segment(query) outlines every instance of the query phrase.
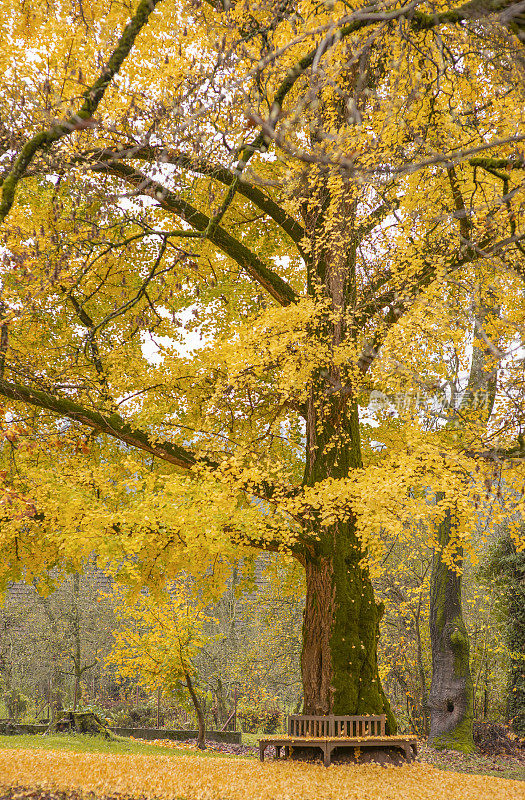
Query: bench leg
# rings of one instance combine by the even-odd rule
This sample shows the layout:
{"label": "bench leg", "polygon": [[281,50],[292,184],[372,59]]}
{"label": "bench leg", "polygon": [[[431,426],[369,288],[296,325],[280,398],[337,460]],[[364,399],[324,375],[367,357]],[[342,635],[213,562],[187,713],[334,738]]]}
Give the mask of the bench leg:
{"label": "bench leg", "polygon": [[281,749],[281,745],[275,745],[276,755],[276,759],[280,759]]}
{"label": "bench leg", "polygon": [[416,756],[415,752],[410,744],[405,744],[404,747],[407,762],[411,762],[411,761],[415,760]]}
{"label": "bench leg", "polygon": [[324,764],[325,767],[329,767],[331,763],[331,747],[328,745],[324,745],[324,756],[323,760]]}
{"label": "bench leg", "polygon": [[259,745],[259,753],[260,761],[263,762],[264,760],[264,756],[266,747],[267,746],[261,743]]}

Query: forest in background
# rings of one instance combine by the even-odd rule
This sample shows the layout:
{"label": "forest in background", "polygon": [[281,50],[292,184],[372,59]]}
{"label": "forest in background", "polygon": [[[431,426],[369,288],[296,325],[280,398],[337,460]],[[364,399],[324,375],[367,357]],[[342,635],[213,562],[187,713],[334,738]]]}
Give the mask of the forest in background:
{"label": "forest in background", "polygon": [[[144,686],[139,668],[133,677],[122,676],[107,660],[120,624],[115,613],[123,599],[112,592],[113,582],[105,573],[89,565],[76,582],[71,576],[44,598],[33,587],[23,582],[10,585],[0,615],[0,685],[2,693],[1,717],[26,723],[47,720],[66,708],[92,709],[115,726],[184,728],[195,730],[198,721],[183,679],[173,692]],[[272,733],[286,729],[286,714],[301,712],[300,645],[304,606],[304,584],[298,571],[275,556],[258,557],[252,566],[248,583],[234,570],[228,590],[217,602],[206,607],[205,638],[193,657],[195,683],[209,730],[235,729],[252,733]],[[523,670],[512,625],[523,633],[523,618],[512,618],[523,599],[524,556],[517,556],[518,582],[501,567],[501,535],[493,538],[476,569],[469,563],[464,580],[464,614],[471,641],[471,670],[474,677],[474,716],[478,721],[513,722],[517,735],[523,735],[523,717],[514,720],[514,704],[508,700],[516,680],[522,680]],[[428,691],[431,683],[431,657],[428,619],[431,552],[430,548],[407,561],[401,553],[391,552],[387,574],[375,584],[377,596],[386,604],[379,647],[379,672],[402,729],[412,731],[425,738],[429,731]],[[515,608],[509,604],[509,596],[520,591]],[[290,571],[286,582],[282,581],[282,570]],[[75,666],[80,684],[76,690]]]}

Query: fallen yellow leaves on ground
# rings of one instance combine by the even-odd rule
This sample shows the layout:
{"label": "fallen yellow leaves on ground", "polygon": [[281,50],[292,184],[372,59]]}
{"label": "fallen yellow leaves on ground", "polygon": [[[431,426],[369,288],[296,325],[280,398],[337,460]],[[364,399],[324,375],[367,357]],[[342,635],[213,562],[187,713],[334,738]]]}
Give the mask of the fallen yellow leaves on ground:
{"label": "fallen yellow leaves on ground", "polygon": [[0,751],[0,786],[39,786],[51,789],[74,789],[93,792],[98,797],[115,793],[152,798],[183,798],[187,800],[327,800],[482,800],[524,800],[525,786],[522,782],[482,776],[446,772],[421,764],[385,768],[377,765],[336,765],[327,769],[323,765],[292,762],[261,762],[227,759],[157,756],[84,754],[53,751],[8,749]]}

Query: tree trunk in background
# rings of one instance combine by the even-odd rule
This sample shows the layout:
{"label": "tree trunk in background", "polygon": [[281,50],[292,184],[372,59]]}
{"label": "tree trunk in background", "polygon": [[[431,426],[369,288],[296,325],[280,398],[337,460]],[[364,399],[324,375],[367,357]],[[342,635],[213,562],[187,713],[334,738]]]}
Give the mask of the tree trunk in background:
{"label": "tree trunk in background", "polygon": [[525,736],[525,551],[518,552],[508,532],[499,542],[489,566],[489,575],[504,578],[507,602],[506,638],[510,656],[510,665],[507,692],[507,716],[516,734],[521,737]]}
{"label": "tree trunk in background", "polygon": [[[470,649],[468,635],[462,614],[461,583],[461,573],[463,565],[463,549],[455,544],[455,563],[459,571],[450,568],[442,559],[443,550],[450,544],[457,523],[452,509],[448,508],[438,530],[438,546],[434,553],[432,566],[430,604],[430,634],[432,653],[432,682],[429,695],[430,723],[430,741],[437,747],[470,752],[474,749],[473,732],[473,685],[469,661]],[[486,341],[484,330],[486,319],[494,312],[494,308],[480,301],[475,319],[472,358],[468,382],[455,419],[448,427],[468,426],[469,416],[473,414],[472,420],[488,421],[494,403],[497,379],[497,361]],[[439,493],[436,498],[438,502],[445,497]]]}
{"label": "tree trunk in background", "polygon": [[422,652],[421,629],[421,616],[422,594],[420,593],[417,611],[415,618],[416,644],[417,648],[416,652],[417,664],[421,695],[421,704],[419,714],[419,723],[416,727],[415,732],[426,737],[429,735],[429,723],[430,725],[429,714],[427,683],[423,661]]}
{"label": "tree trunk in background", "polygon": [[161,727],[161,703],[162,687],[158,687],[156,695],[156,725],[157,729]]}
{"label": "tree trunk in background", "polygon": [[71,615],[70,622],[73,641],[73,651],[71,656],[73,663],[74,688],[73,695],[73,710],[76,711],[81,694],[82,660],[79,601],[80,589],[80,576],[77,571],[73,576]]}
{"label": "tree trunk in background", "polygon": [[510,580],[508,606],[509,621],[507,637],[509,649],[511,653],[511,665],[509,677],[508,696],[508,714],[514,731],[521,737],[525,736],[525,551],[517,552],[515,544],[509,538],[508,545],[510,553],[509,562],[509,576]]}
{"label": "tree trunk in background", "polygon": [[[453,519],[448,508],[444,519],[438,529],[439,547],[435,550],[432,567],[430,607],[430,634],[432,649],[432,683],[429,695],[429,706],[431,714],[430,729],[430,741],[436,747],[472,752],[474,748],[472,729],[473,717],[473,687],[469,659],[470,652],[468,634],[462,617],[461,598],[461,575],[442,561],[442,550],[449,544]],[[458,552],[456,562],[458,569],[462,568],[462,553]]]}
{"label": "tree trunk in background", "polygon": [[216,702],[218,717],[218,725],[221,726],[225,723],[228,718],[228,714],[225,700],[224,695],[222,680],[219,678],[217,678],[216,693]]}
{"label": "tree trunk in background", "polygon": [[185,671],[185,677],[188,690],[196,712],[198,723],[198,730],[197,747],[200,749],[206,749],[205,736],[205,719],[202,707],[194,688],[189,672]]}

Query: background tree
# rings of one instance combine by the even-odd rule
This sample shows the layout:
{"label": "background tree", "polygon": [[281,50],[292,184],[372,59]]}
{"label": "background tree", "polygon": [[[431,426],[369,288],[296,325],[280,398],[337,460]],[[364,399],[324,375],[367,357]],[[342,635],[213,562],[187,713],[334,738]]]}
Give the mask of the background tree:
{"label": "background tree", "polygon": [[253,568],[245,561],[234,566],[228,589],[217,603],[213,603],[208,610],[214,620],[208,631],[214,634],[207,642],[196,659],[199,674],[215,697],[214,703],[218,719],[216,725],[231,720],[236,700],[242,722],[248,730],[267,727],[274,727],[283,722],[285,713],[293,713],[302,702],[300,674],[300,656],[301,630],[304,606],[304,577],[295,560],[269,554],[261,554],[254,559]]}
{"label": "background tree", "polygon": [[525,730],[524,712],[525,672],[524,644],[525,638],[524,609],[525,579],[525,560],[523,552],[517,551],[512,538],[507,535],[503,535],[494,550],[487,566],[488,577],[499,577],[505,588],[506,632],[507,642],[510,653],[510,666],[508,678],[507,714],[516,733],[521,737]]}
{"label": "background tree", "polygon": [[190,605],[184,587],[172,585],[167,588],[167,594],[163,601],[150,595],[142,595],[132,604],[123,600],[116,613],[119,626],[114,633],[114,646],[105,661],[119,676],[136,678],[141,685],[150,690],[160,690],[171,693],[177,690],[181,681],[185,684],[196,712],[198,723],[197,747],[205,750],[205,716],[194,683],[196,675],[195,656],[205,643],[204,626],[205,618],[201,609]]}
{"label": "background tree", "polygon": [[12,584],[7,589],[2,617],[3,633],[0,639],[3,657],[1,670],[6,690],[27,697],[23,716],[54,716],[65,707],[76,708],[80,701],[85,705],[87,696],[93,699],[100,676],[100,659],[110,646],[110,633],[113,622],[112,609],[101,595],[108,584],[108,577],[88,564],[84,573],[66,577],[57,573],[42,575],[38,589],[23,582]]}
{"label": "background tree", "polygon": [[[467,752],[474,750],[473,731],[474,691],[470,666],[470,649],[468,633],[463,618],[461,589],[463,568],[463,547],[453,530],[458,524],[455,508],[444,509],[444,516],[438,527],[437,542],[432,561],[430,600],[430,634],[432,650],[432,682],[429,694],[430,720],[430,740],[438,746],[463,750]],[[490,313],[497,314],[497,309],[489,309],[484,304],[475,311],[471,362],[467,382],[460,402],[451,424],[457,430],[461,425],[463,436],[472,437],[472,427],[483,424],[483,417],[488,421],[493,409],[497,388],[497,369],[499,365],[497,341],[490,340],[485,331]],[[463,236],[468,235],[467,217],[462,222]],[[463,200],[456,189],[457,204],[464,209]],[[454,188],[455,173],[450,171],[451,184]],[[444,494],[438,493],[436,500],[441,502]]]}

